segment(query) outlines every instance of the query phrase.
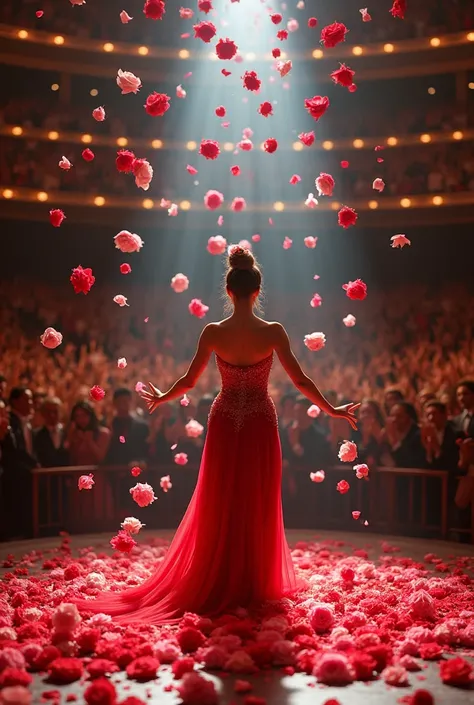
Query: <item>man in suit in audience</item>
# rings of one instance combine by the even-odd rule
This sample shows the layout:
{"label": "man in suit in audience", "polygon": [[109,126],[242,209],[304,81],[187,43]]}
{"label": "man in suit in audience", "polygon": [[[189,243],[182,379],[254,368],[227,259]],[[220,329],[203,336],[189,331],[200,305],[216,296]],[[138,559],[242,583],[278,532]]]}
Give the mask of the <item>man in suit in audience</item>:
{"label": "man in suit in audience", "polygon": [[456,389],[456,395],[458,403],[462,411],[459,415],[453,418],[453,425],[457,433],[467,437],[474,438],[474,379],[464,379],[459,382]]}
{"label": "man in suit in audience", "polygon": [[392,406],[390,414],[387,420],[387,437],[390,447],[390,453],[394,462],[395,467],[406,468],[422,468],[426,466],[425,452],[422,444],[420,430],[418,426],[418,418],[415,408],[411,403],[404,401],[399,401]]}
{"label": "man in suit in audience", "polygon": [[456,441],[459,437],[459,433],[456,432],[454,426],[448,419],[448,412],[445,404],[436,400],[430,400],[425,404],[424,409],[425,419],[421,427],[421,438],[425,451],[426,464],[428,468],[446,470],[452,472],[456,472],[459,458],[459,449]]}
{"label": "man in suit in audience", "polygon": [[43,423],[34,433],[33,438],[33,443],[35,455],[42,467],[58,467],[67,465],[69,461],[68,451],[64,448],[65,434],[64,426],[60,421],[62,403],[58,397],[47,397],[43,402],[40,410]]}

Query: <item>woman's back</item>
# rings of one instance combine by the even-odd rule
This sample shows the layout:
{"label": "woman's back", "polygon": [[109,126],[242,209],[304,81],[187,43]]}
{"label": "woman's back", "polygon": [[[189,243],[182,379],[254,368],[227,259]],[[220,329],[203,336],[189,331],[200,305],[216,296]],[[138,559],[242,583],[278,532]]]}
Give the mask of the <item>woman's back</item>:
{"label": "woman's back", "polygon": [[275,347],[275,331],[277,324],[265,321],[249,312],[248,315],[232,316],[219,322],[209,324],[213,349],[217,356],[231,365],[242,367],[250,366],[270,357]]}

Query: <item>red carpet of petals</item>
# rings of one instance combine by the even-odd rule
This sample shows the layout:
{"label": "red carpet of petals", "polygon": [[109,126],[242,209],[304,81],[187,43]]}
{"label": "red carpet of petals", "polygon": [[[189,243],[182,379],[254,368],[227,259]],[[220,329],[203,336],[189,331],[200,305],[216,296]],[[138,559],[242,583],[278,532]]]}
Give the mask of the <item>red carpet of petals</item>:
{"label": "red carpet of petals", "polygon": [[[268,603],[253,614],[241,609],[213,620],[187,612],[177,625],[157,627],[142,623],[119,626],[109,616],[80,614],[71,602],[78,597],[93,596],[106,589],[116,592],[142,583],[166,554],[168,543],[159,537],[137,546],[130,555],[101,552],[98,545],[72,552],[69,536],[63,536],[57,548],[6,557],[0,590],[0,703],[28,703],[32,679],[41,690],[43,702],[60,703],[61,688],[76,683],[88,705],[138,705],[146,699],[119,695],[114,678],[121,678],[121,692],[140,683],[157,683],[163,691],[176,692],[185,703],[222,703],[210,674],[235,677],[234,692],[244,693],[253,688],[246,678],[276,668],[282,677],[304,674],[307,686],[345,686],[357,681],[378,681],[393,688],[420,688],[414,695],[401,692],[398,701],[411,705],[431,702],[420,681],[429,663],[436,670],[439,683],[453,688],[452,703],[456,702],[456,688],[474,689],[474,670],[471,657],[474,649],[474,556],[444,559],[428,553],[420,563],[402,556],[397,547],[383,542],[379,560],[370,560],[366,551],[338,541],[298,542],[291,548],[294,568],[304,585],[293,598]],[[252,695],[243,701],[247,704],[271,702]],[[66,703],[78,699],[69,693]],[[164,675],[172,679],[164,686]]]}

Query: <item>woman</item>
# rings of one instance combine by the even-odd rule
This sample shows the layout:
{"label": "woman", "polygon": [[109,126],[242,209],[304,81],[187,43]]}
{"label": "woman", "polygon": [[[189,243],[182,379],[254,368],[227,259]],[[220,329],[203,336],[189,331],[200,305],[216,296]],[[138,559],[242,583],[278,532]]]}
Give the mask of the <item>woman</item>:
{"label": "woman", "polygon": [[338,408],[332,407],[302,370],[291,349],[287,334],[281,324],[266,322],[254,313],[261,286],[261,273],[250,251],[235,245],[230,252],[226,277],[226,291],[233,305],[233,314],[222,321],[207,325],[202,332],[196,353],[187,372],[164,395],[150,383],[149,390],[142,393],[151,413],[161,404],[178,398],[193,388],[214,352],[222,379],[222,389],[212,405],[197,485],[187,510],[166,555],[153,576],[138,587],[118,594],[104,593],[91,602],[81,600],[77,605],[84,611],[109,613],[120,623],[143,622],[158,624],[176,622],[187,611],[209,616],[218,615],[239,607],[251,607],[293,592],[297,585],[290,553],[285,537],[281,504],[281,452],[275,407],[269,396],[267,387],[274,351],[297,388],[325,412],[347,421],[355,428],[354,403]]}
{"label": "woman", "polygon": [[382,465],[382,457],[387,448],[384,439],[384,421],[382,411],[379,405],[375,400],[369,399],[364,399],[360,406],[358,415],[359,429],[353,436],[353,440],[357,443],[358,451],[358,461],[372,466]]}

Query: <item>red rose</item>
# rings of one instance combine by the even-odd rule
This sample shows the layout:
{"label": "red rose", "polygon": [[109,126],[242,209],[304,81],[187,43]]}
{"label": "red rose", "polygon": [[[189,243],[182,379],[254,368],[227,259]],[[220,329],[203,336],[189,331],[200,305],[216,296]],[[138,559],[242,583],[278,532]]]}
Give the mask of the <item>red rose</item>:
{"label": "red rose", "polygon": [[83,696],[85,701],[88,705],[116,705],[117,701],[117,692],[113,684],[106,677],[99,677],[91,683],[85,691]]}
{"label": "red rose", "polygon": [[161,0],[146,0],[143,11],[147,18],[155,20],[161,20],[165,12],[165,3]]}
{"label": "red rose", "polygon": [[224,106],[219,106],[215,109],[215,113],[217,117],[222,118],[226,115],[226,110]]}
{"label": "red rose", "polygon": [[194,670],[195,662],[192,657],[183,657],[173,662],[171,669],[175,679],[181,679],[185,674]]}
{"label": "red rose", "polygon": [[222,75],[224,75],[226,77],[232,74],[230,73],[232,72],[225,70],[227,69],[222,69],[221,71]]}
{"label": "red rose", "polygon": [[127,150],[120,150],[117,152],[116,163],[116,167],[119,172],[127,173],[131,173],[133,169],[133,164],[136,158],[134,152]]}
{"label": "red rose", "polygon": [[346,480],[342,480],[337,483],[337,490],[340,494],[344,494],[348,492],[350,488],[349,484]]}
{"label": "red rose", "polygon": [[390,12],[394,18],[404,19],[407,5],[406,0],[394,0]]}
{"label": "red rose", "polygon": [[80,566],[76,563],[69,563],[64,570],[64,579],[68,581],[75,579],[81,575],[81,570]]}
{"label": "red rose", "polygon": [[277,38],[281,41],[283,41],[287,39],[288,37],[288,31],[286,30],[279,30],[277,33]]}
{"label": "red rose", "polygon": [[461,657],[460,656],[441,662],[440,665],[440,676],[443,683],[454,686],[462,687],[466,687],[472,684],[474,680],[473,668],[469,662]]}
{"label": "red rose", "polygon": [[198,10],[206,14],[208,14],[213,8],[213,6],[210,0],[198,0]]}
{"label": "red rose", "polygon": [[124,263],[120,265],[120,272],[125,275],[130,273],[132,270],[131,271],[131,267],[128,263]]}
{"label": "red rose", "polygon": [[352,300],[364,300],[367,295],[367,286],[360,278],[354,281],[350,281],[341,287],[346,291],[347,296]]}
{"label": "red rose", "polygon": [[179,646],[184,653],[195,652],[205,642],[205,638],[202,632],[193,627],[185,627],[176,634]]}
{"label": "red rose", "polygon": [[353,93],[357,91],[357,85],[354,83],[352,83],[348,88],[349,92]]}
{"label": "red rose", "polygon": [[195,34],[195,38],[199,38],[206,43],[210,43],[211,39],[215,36],[217,30],[214,24],[206,21],[202,21],[197,24],[193,26]]}
{"label": "red rose", "polygon": [[119,531],[117,535],[110,540],[110,544],[114,549],[123,553],[130,553],[137,543],[126,531]]}
{"label": "red rose", "polygon": [[311,132],[303,133],[299,133],[298,137],[302,143],[306,146],[310,146],[314,143],[315,139],[315,135],[313,131],[309,131]]}
{"label": "red rose", "polygon": [[140,467],[136,466],[133,466],[130,471],[132,476],[134,477],[138,477],[141,473],[142,471]]}
{"label": "red rose", "polygon": [[151,656],[142,656],[131,661],[126,668],[127,677],[143,682],[152,680],[157,677],[157,673],[160,663],[157,659]]}
{"label": "red rose", "polygon": [[147,113],[148,114],[155,117],[158,116],[163,116],[170,107],[170,97],[165,94],[154,92],[148,96],[146,100],[146,104],[144,106]]}
{"label": "red rose", "polygon": [[258,77],[256,71],[246,71],[243,77],[243,83],[245,88],[250,91],[258,91],[261,85],[261,81]]}
{"label": "red rose", "polygon": [[95,282],[95,278],[92,273],[92,269],[88,268],[84,269],[80,264],[79,266],[73,269],[71,274],[70,281],[73,286],[75,293],[80,293],[87,294],[90,290]]}
{"label": "red rose", "polygon": [[276,48],[272,49],[272,54],[274,58],[279,58],[281,55],[281,51],[279,48]]}
{"label": "red rose", "polygon": [[362,651],[355,651],[350,658],[351,664],[355,672],[355,679],[361,681],[368,681],[372,679],[377,666],[375,659],[371,656]]}
{"label": "red rose", "polygon": [[275,13],[270,15],[270,18],[273,23],[273,24],[277,25],[280,24],[283,18],[281,14],[277,13]]}
{"label": "red rose", "polygon": [[272,153],[276,151],[278,147],[278,143],[276,139],[274,138],[268,138],[264,143],[264,150],[269,153]]}
{"label": "red rose", "polygon": [[345,40],[345,36],[348,31],[347,27],[342,23],[335,22],[323,28],[321,32],[321,40],[326,48],[332,48]]}
{"label": "red rose", "polygon": [[89,654],[95,651],[98,642],[100,638],[100,630],[97,628],[84,628],[79,631],[79,633],[75,636],[75,640],[79,647],[81,655]]}
{"label": "red rose", "polygon": [[224,39],[219,39],[216,45],[216,53],[219,59],[224,60],[230,60],[236,55],[238,48],[234,41],[233,41],[228,38]]}
{"label": "red rose", "polygon": [[442,657],[443,652],[443,648],[436,642],[430,643],[429,642],[420,644],[419,649],[420,657],[425,660],[437,660]]}
{"label": "red rose", "polygon": [[329,107],[330,103],[329,99],[327,97],[317,96],[312,97],[314,98],[309,98],[305,99],[305,108],[315,121],[318,121],[324,114]]}
{"label": "red rose", "polygon": [[344,64],[342,62],[339,69],[331,73],[331,77],[335,83],[341,85],[345,87],[351,87],[353,84],[353,78],[356,72],[352,70]]}
{"label": "red rose", "polygon": [[264,101],[266,102],[261,103],[258,109],[258,111],[263,117],[267,117],[273,113],[273,108],[272,104],[268,101]]}
{"label": "red rose", "polygon": [[85,161],[89,162],[93,160],[94,160],[95,156],[91,149],[87,148],[82,151],[82,157]]}
{"label": "red rose", "polygon": [[234,165],[230,167],[230,170],[233,176],[237,176],[239,175],[241,171],[239,166],[238,165]]}
{"label": "red rose", "polygon": [[33,680],[31,675],[25,670],[21,668],[7,667],[0,673],[0,689],[7,687],[19,686],[28,687]]}
{"label": "red rose", "polygon": [[308,23],[307,23],[309,28],[314,28],[318,25],[318,21],[317,18],[313,17],[311,17],[308,19]]}
{"label": "red rose", "polygon": [[338,224],[345,229],[356,224],[358,216],[357,212],[353,209],[344,205],[338,212]]}
{"label": "red rose", "polygon": [[105,392],[99,385],[95,385],[90,389],[89,393],[90,397],[95,401],[101,401],[105,396]]}
{"label": "red rose", "polygon": [[219,143],[214,140],[202,140],[201,143],[199,153],[207,159],[210,160],[216,160],[220,153]]}
{"label": "red rose", "polygon": [[346,169],[350,166],[349,161],[345,160],[342,160],[340,163],[341,168]]}
{"label": "red rose", "polygon": [[52,209],[49,213],[50,219],[50,223],[55,227],[60,227],[63,221],[66,217],[64,213],[61,209]]}
{"label": "red rose", "polygon": [[410,699],[409,705],[434,705],[434,699],[430,692],[423,689],[419,689],[421,690],[416,690],[413,694]]}
{"label": "red rose", "polygon": [[79,680],[83,674],[83,667],[81,659],[76,658],[58,657],[50,663],[48,668],[49,680],[52,683],[59,685],[68,684]]}

